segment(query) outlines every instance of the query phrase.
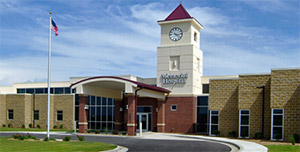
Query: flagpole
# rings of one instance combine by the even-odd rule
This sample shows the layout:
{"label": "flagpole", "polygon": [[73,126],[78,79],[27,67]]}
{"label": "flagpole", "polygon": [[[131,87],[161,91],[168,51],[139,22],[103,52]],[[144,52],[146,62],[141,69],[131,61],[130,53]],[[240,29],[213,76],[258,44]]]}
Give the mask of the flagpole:
{"label": "flagpole", "polygon": [[49,46],[48,51],[48,84],[47,99],[47,136],[49,140],[50,134],[49,135],[50,129],[50,73],[51,57],[51,22],[52,18],[51,16],[52,12],[49,12],[50,16],[49,29],[49,41],[48,46],[49,44],[48,48]]}

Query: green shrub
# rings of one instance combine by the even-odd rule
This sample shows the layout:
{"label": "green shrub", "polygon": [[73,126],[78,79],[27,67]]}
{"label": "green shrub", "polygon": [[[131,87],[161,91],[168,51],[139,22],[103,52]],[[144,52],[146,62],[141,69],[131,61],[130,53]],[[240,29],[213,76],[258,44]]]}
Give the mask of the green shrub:
{"label": "green shrub", "polygon": [[6,127],[6,124],[3,124],[2,127]]}
{"label": "green shrub", "polygon": [[87,130],[87,133],[91,133],[91,131],[89,130]]}
{"label": "green shrub", "polygon": [[257,132],[256,134],[255,132],[255,137],[253,138],[258,139],[262,139],[263,135],[261,132]]}
{"label": "green shrub", "polygon": [[63,124],[61,124],[59,128],[62,129],[63,129]]}
{"label": "green shrub", "polygon": [[18,134],[14,135],[13,136],[14,139],[19,139],[20,135]]}
{"label": "green shrub", "polygon": [[98,130],[96,130],[95,133],[98,134],[101,132]]}
{"label": "green shrub", "polygon": [[37,124],[37,128],[41,129],[39,128],[41,128],[39,124]]}
{"label": "green shrub", "polygon": [[23,123],[22,128],[25,128],[25,125]]}
{"label": "green shrub", "polygon": [[20,135],[19,140],[24,140],[25,138],[25,136],[21,136]]}
{"label": "green shrub", "polygon": [[8,128],[12,127],[12,124],[8,123]]}
{"label": "green shrub", "polygon": [[32,128],[32,124],[29,124],[29,128]]}
{"label": "green shrub", "polygon": [[291,145],[295,145],[295,140],[294,136],[290,136],[290,142],[293,144]]}
{"label": "green shrub", "polygon": [[216,130],[211,133],[213,134],[215,135],[218,136],[220,135],[220,131],[218,130]]}
{"label": "green shrub", "polygon": [[26,137],[31,138],[32,137],[28,132],[26,136]]}
{"label": "green shrub", "polygon": [[106,135],[107,133],[108,135],[108,129],[106,128],[104,130]]}
{"label": "green shrub", "polygon": [[49,139],[50,138],[46,137],[42,140],[45,141],[49,141]]}
{"label": "green shrub", "polygon": [[293,136],[295,140],[295,142],[299,143],[300,141],[300,136],[297,134],[293,134]]}
{"label": "green shrub", "polygon": [[81,141],[85,141],[84,136],[77,135],[78,140]]}
{"label": "green shrub", "polygon": [[33,136],[30,138],[35,140],[38,139],[34,136]]}
{"label": "green shrub", "polygon": [[63,139],[63,141],[70,141],[71,137],[69,136],[65,136]]}
{"label": "green shrub", "polygon": [[55,125],[54,124],[53,129],[56,129],[58,127]]}
{"label": "green shrub", "polygon": [[235,131],[231,131],[233,132],[228,132],[228,136],[231,137],[237,137],[237,132]]}
{"label": "green shrub", "polygon": [[114,135],[118,135],[118,131],[117,130],[113,130],[112,133]]}
{"label": "green shrub", "polygon": [[120,134],[125,135],[127,134],[127,132],[123,132]]}

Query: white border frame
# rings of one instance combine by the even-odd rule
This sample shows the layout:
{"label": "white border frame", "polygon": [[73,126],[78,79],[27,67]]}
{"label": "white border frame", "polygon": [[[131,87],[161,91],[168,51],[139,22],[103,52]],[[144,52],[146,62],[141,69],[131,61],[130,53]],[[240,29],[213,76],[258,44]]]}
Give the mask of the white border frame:
{"label": "white border frame", "polygon": [[[170,108],[171,108],[171,111],[177,111],[178,107],[177,108],[177,104],[172,104]],[[171,107],[176,106],[176,109],[175,110]]]}
{"label": "white border frame", "polygon": [[[251,116],[251,112],[250,109],[240,109],[239,112],[239,138],[250,138],[250,126],[251,118],[250,120]],[[249,116],[249,124],[247,125],[241,125],[241,116],[242,116],[241,112],[242,110],[246,110],[249,111],[249,114],[243,114],[243,116]],[[248,126],[248,137],[241,137],[241,126]]]}
{"label": "white border frame", "polygon": [[[278,141],[283,141],[284,139],[284,109],[282,108],[272,108],[271,111],[271,140]],[[274,116],[273,111],[274,109],[278,109],[283,110],[283,113],[281,114],[274,114],[277,115],[282,115],[282,127],[281,125],[282,129],[282,139],[280,139],[278,140],[273,138],[273,126],[274,128],[273,123],[273,114]],[[281,127],[279,126],[274,126],[277,127]]]}

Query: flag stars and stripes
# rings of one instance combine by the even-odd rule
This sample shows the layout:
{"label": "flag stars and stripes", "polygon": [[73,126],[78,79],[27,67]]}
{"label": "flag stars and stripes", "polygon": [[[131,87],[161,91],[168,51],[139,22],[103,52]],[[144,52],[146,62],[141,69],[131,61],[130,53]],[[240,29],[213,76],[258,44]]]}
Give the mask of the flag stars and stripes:
{"label": "flag stars and stripes", "polygon": [[55,33],[56,36],[58,36],[58,27],[57,27],[55,22],[51,19],[51,28]]}

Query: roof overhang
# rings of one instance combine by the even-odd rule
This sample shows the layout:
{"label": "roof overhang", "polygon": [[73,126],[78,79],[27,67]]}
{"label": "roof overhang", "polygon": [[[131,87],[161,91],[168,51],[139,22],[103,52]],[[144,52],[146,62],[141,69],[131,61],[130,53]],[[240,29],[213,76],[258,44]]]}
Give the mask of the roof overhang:
{"label": "roof overhang", "polygon": [[193,25],[200,29],[203,29],[203,27],[195,18],[191,17],[191,18],[184,19],[170,20],[167,21],[163,20],[158,21],[159,26],[160,25],[171,24],[175,23],[188,22],[192,22]]}

